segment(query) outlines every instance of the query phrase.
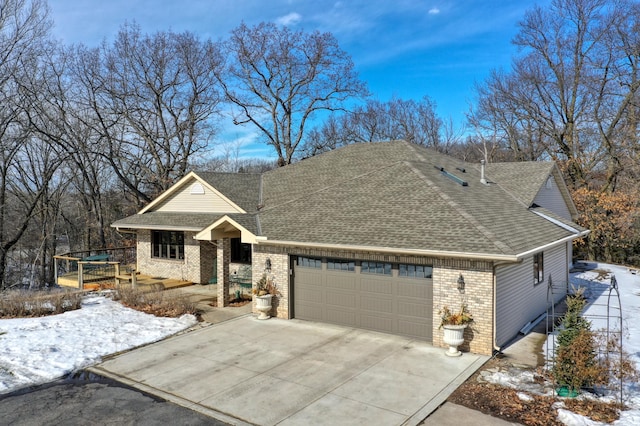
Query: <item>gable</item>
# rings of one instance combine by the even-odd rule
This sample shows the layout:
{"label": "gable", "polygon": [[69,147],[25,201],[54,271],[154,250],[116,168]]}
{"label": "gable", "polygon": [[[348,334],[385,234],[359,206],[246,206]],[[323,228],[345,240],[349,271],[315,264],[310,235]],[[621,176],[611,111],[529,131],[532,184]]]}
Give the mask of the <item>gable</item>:
{"label": "gable", "polygon": [[217,213],[239,213],[243,211],[214,188],[201,181],[194,176],[192,176],[179,184],[177,188],[172,188],[172,192],[164,199],[159,203],[153,206],[151,211],[162,212]]}
{"label": "gable", "polygon": [[560,190],[555,177],[551,174],[534,199],[533,204],[544,208],[551,211],[567,220],[571,220],[572,216],[570,211]]}

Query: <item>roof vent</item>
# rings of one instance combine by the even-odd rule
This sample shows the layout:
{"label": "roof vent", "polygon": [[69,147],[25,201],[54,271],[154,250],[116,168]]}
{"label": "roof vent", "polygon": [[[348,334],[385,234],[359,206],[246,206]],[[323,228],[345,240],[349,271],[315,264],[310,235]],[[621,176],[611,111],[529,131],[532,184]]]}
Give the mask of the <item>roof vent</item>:
{"label": "roof vent", "polygon": [[195,182],[191,187],[190,194],[194,195],[198,195],[205,194],[205,192],[204,188],[202,184],[198,182]]}
{"label": "roof vent", "polygon": [[488,183],[485,176],[485,160],[482,160],[480,161],[481,165],[481,177],[480,182],[485,185],[489,184]]}
{"label": "roof vent", "polygon": [[468,183],[462,179],[446,171],[443,167],[435,166],[434,167],[439,170],[443,175],[456,182],[463,186],[468,186]]}

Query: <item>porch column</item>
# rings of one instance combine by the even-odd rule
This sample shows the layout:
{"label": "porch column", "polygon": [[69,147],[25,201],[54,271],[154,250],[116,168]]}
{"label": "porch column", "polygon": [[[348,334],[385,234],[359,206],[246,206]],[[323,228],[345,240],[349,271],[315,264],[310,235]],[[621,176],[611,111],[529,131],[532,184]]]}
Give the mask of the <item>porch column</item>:
{"label": "porch column", "polygon": [[224,238],[217,240],[217,299],[218,307],[224,307],[229,305],[229,267],[231,255],[230,238]]}

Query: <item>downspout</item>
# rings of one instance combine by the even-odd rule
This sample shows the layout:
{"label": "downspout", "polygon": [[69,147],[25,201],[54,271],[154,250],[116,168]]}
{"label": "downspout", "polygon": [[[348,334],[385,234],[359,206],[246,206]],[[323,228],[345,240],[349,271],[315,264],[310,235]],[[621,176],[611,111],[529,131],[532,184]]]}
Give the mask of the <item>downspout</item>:
{"label": "downspout", "polygon": [[497,337],[497,267],[511,263],[509,262],[501,262],[493,264],[493,304],[493,319],[492,323],[493,343],[493,350],[496,352],[501,352],[501,347],[496,343]]}
{"label": "downspout", "polygon": [[500,353],[502,348],[498,346],[496,341],[497,339],[497,274],[496,272],[497,266],[494,262],[493,269],[493,318],[492,323],[493,343],[493,347],[494,353]]}

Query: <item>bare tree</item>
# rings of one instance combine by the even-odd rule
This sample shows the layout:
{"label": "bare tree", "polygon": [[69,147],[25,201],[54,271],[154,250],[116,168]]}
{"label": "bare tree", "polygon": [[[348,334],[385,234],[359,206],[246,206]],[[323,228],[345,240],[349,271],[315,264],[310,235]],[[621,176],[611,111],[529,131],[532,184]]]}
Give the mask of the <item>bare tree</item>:
{"label": "bare tree", "polygon": [[359,80],[349,55],[340,48],[334,36],[329,33],[295,31],[269,23],[263,23],[249,28],[244,24],[233,30],[229,39],[222,44],[222,49],[227,60],[218,77],[228,101],[237,108],[234,118],[234,124],[252,123],[259,129],[266,142],[276,150],[279,165],[289,164],[304,138],[307,124],[320,111],[333,111],[342,109],[346,100],[367,94],[365,84]]}
{"label": "bare tree", "polygon": [[395,97],[386,102],[375,100],[368,100],[364,105],[356,106],[353,110],[338,116],[333,115],[318,128],[313,130],[305,143],[305,155],[312,155],[344,145],[359,142],[376,142],[402,139],[420,145],[432,147],[444,151],[455,141],[453,134],[444,143],[442,138],[443,122],[437,115],[435,111],[436,105],[427,95],[420,100],[405,100]]}
{"label": "bare tree", "polygon": [[208,148],[217,130],[218,108],[221,98],[214,72],[220,59],[215,45],[209,41],[201,41],[191,33],[159,32],[151,36],[141,34],[138,26],[126,24],[122,27],[113,44],[94,49],[78,46],[74,52],[74,58],[70,66],[74,83],[81,85],[76,100],[80,114],[77,118],[95,134],[93,152],[102,155],[139,208],[186,173],[192,156]]}
{"label": "bare tree", "polygon": [[107,211],[115,206],[124,203],[122,197],[106,200],[104,195],[115,186],[115,175],[107,159],[109,152],[102,135],[95,129],[99,127],[95,115],[86,112],[91,110],[78,100],[91,98],[85,84],[78,84],[78,74],[74,73],[76,56],[77,51],[73,49],[51,48],[42,58],[44,65],[39,75],[34,76],[29,95],[31,106],[26,112],[34,132],[42,139],[66,153],[64,168],[67,183],[65,197],[66,201],[62,207],[61,215],[67,225],[67,233],[74,236],[70,241],[70,250],[86,250],[96,247],[105,247],[112,239],[106,235],[110,230]]}
{"label": "bare tree", "polygon": [[638,114],[640,107],[640,81],[638,77],[640,54],[640,5],[637,1],[619,0],[555,0],[546,8],[536,6],[526,13],[514,42],[521,50],[510,71],[493,73],[486,82],[478,87],[478,105],[469,118],[481,138],[496,137],[501,145],[509,146],[517,160],[534,160],[550,158],[558,161],[566,175],[572,193],[581,209],[580,224],[593,230],[586,244],[579,246],[585,256],[603,260],[625,259],[638,261],[637,251],[640,232],[637,219],[640,208],[637,198],[640,161]]}
{"label": "bare tree", "polygon": [[20,168],[21,159],[31,139],[30,130],[24,115],[24,97],[21,91],[25,78],[33,73],[37,73],[38,61],[50,24],[48,20],[48,10],[45,2],[38,0],[5,0],[0,6],[0,288],[7,286],[6,270],[9,251],[18,243],[28,226],[42,192],[36,191],[36,198],[27,203],[19,203],[21,192],[15,187]]}
{"label": "bare tree", "polygon": [[11,186],[11,191],[17,201],[18,212],[22,215],[20,220],[29,224],[21,238],[21,246],[27,250],[31,268],[29,279],[29,288],[38,288],[45,284],[54,284],[54,269],[52,265],[52,257],[56,254],[58,225],[62,210],[61,203],[69,182],[64,175],[62,165],[66,159],[66,153],[55,146],[46,141],[34,138],[27,143],[21,154]]}
{"label": "bare tree", "polygon": [[475,132],[479,139],[486,141],[490,139],[491,143],[504,149],[511,151],[511,157],[513,161],[534,161],[541,158],[546,150],[550,148],[549,138],[545,136],[541,127],[537,125],[537,121],[526,112],[522,98],[528,89],[527,85],[521,83],[518,77],[501,71],[493,71],[483,84],[477,84],[475,89],[477,93],[478,101],[476,109],[467,114],[470,126]]}
{"label": "bare tree", "polygon": [[522,49],[523,54],[514,60],[510,73],[494,72],[484,84],[478,87],[478,107],[470,116],[471,123],[480,131],[494,133],[505,140],[518,159],[536,159],[546,156],[562,162],[572,186],[579,187],[588,184],[593,171],[599,173],[605,168],[606,173],[604,189],[614,187],[617,178],[624,168],[622,159],[631,147],[625,140],[637,130],[636,112],[638,107],[638,26],[639,8],[637,2],[597,0],[554,0],[548,8],[533,7],[520,23],[520,30],[513,42]]}

